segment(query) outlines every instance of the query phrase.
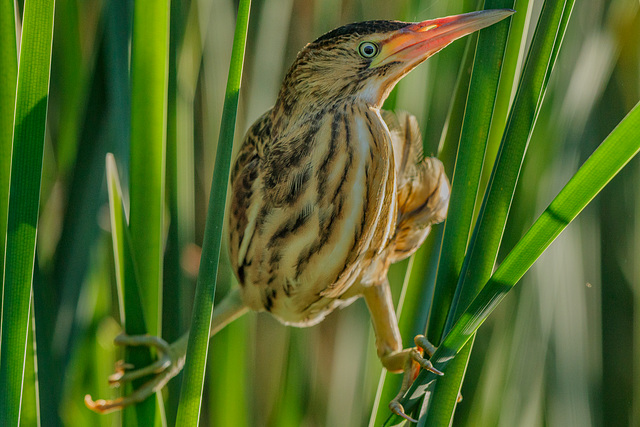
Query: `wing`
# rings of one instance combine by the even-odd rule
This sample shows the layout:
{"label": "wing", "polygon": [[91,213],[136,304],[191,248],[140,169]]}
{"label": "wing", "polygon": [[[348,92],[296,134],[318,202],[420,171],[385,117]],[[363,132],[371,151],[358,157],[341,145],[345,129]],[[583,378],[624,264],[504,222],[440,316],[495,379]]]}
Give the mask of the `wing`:
{"label": "wing", "polygon": [[447,213],[450,191],[450,185],[442,164],[437,158],[431,157],[424,158],[422,148],[422,138],[416,118],[408,113],[401,111],[394,113],[387,111],[382,111],[382,116],[391,132],[397,178],[398,213],[396,231],[394,239],[394,250],[390,253],[391,262],[399,261],[413,254],[420,246],[430,231],[430,226],[443,221]]}
{"label": "wing", "polygon": [[262,164],[264,144],[270,139],[271,121],[271,109],[259,118],[249,129],[246,134],[233,166],[230,177],[231,187],[231,194],[229,218],[229,247],[232,266],[237,274],[240,284],[244,286],[244,269],[251,261],[246,259],[247,251],[255,230],[255,225],[260,198],[259,191],[260,186],[257,180]]}

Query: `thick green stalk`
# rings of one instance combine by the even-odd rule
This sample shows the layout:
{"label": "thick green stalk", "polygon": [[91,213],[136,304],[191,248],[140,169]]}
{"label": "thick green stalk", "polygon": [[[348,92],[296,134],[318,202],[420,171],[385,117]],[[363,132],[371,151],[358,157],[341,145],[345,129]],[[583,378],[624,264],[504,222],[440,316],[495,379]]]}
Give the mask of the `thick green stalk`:
{"label": "thick green stalk", "polygon": [[[131,103],[130,190],[130,230],[138,271],[144,316],[149,334],[161,335],[162,279],[163,245],[164,239],[165,154],[166,129],[169,9],[169,1],[137,0],[134,4],[134,15],[131,53]],[[155,395],[136,407],[139,424],[153,425],[155,402]],[[127,327],[132,327],[131,322],[127,322]]]}
{"label": "thick green stalk", "polygon": [[134,4],[134,18],[132,40],[131,77],[132,103],[131,107],[130,210],[130,228],[139,268],[145,315],[151,335],[159,335],[161,330],[160,317],[162,278],[162,257],[163,235],[165,150],[166,130],[169,6],[169,1],[137,0]]}
{"label": "thick green stalk", "polygon": [[[465,257],[451,309],[448,314],[444,334],[458,315],[464,309],[490,276],[494,265],[509,209],[526,149],[546,88],[546,80],[553,65],[550,59],[556,40],[562,40],[563,33],[557,32],[566,3],[559,1],[549,5],[545,4],[519,86],[514,106],[509,117],[503,138],[476,225]],[[456,397],[453,392],[460,389],[460,384],[451,384],[448,397],[440,398],[441,389],[451,383],[451,370],[448,376],[436,383],[433,391],[436,402],[430,399],[431,406],[426,419],[427,424],[431,424],[452,418],[456,402]],[[567,9],[570,15],[572,1]]]}
{"label": "thick green stalk", "polygon": [[8,211],[5,263],[4,280],[0,366],[0,426],[17,426],[19,422],[26,354],[37,229],[39,209],[50,71],[54,10],[54,0],[26,0],[24,10],[22,39],[18,77],[11,163],[12,171]]}
{"label": "thick green stalk", "polygon": [[182,426],[197,426],[199,422],[205,369],[208,348],[209,330],[212,314],[221,244],[223,223],[233,141],[248,25],[251,0],[244,0],[240,2],[238,11],[221,125],[204,235],[202,252],[197,282],[193,316],[189,338],[183,380],[176,424]]}
{"label": "thick green stalk", "polygon": [[[0,276],[4,275],[4,267],[6,234],[11,163],[11,155],[16,89],[17,79],[17,56],[14,1],[1,1],[0,6]],[[0,282],[0,292],[3,286]]]}
{"label": "thick green stalk", "polygon": [[[427,336],[435,344],[440,342],[446,318],[454,296],[455,288],[465,255],[482,167],[500,75],[502,61],[509,31],[510,17],[480,31],[478,41],[467,101],[467,108],[465,113],[453,178],[449,211],[445,226],[432,310],[430,314]],[[514,0],[488,0],[485,5],[485,9],[513,8]]]}
{"label": "thick green stalk", "polygon": [[[469,88],[452,183],[451,196],[441,249],[434,296],[426,335],[434,344],[438,344],[442,339],[445,322],[456,293],[456,286],[467,247],[489,134],[510,26],[511,17],[480,31],[476,51]],[[430,407],[438,409],[439,413],[433,413],[431,408],[428,412],[428,423],[452,416],[456,404],[449,397],[458,393],[467,364],[466,360],[455,363],[455,369],[463,369],[459,372],[449,371],[445,377],[440,379],[431,390],[433,394],[429,400]],[[485,9],[514,8],[514,0],[490,0],[485,3]],[[465,358],[471,353],[471,343],[467,352]]]}
{"label": "thick green stalk", "polygon": [[[462,348],[506,295],[557,237],[629,161],[640,152],[640,102],[633,109],[602,143],[566,185],[507,256],[496,271],[453,326],[431,359],[438,369],[444,370],[447,365]],[[436,378],[433,374],[422,371],[412,385],[401,402],[407,411],[413,410],[419,402],[423,393],[417,390]],[[385,426],[394,425],[401,421],[400,417],[393,415],[385,421]]]}
{"label": "thick green stalk", "polygon": [[450,312],[447,324],[449,328],[479,291],[482,285],[488,280],[492,273],[521,168],[528,145],[546,90],[546,84],[554,63],[574,1],[548,1],[544,4],[510,115],[475,229],[470,243],[458,284],[454,309]]}
{"label": "thick green stalk", "polygon": [[640,152],[640,102],[633,109],[602,143],[560,192],[511,251],[476,297],[455,324],[439,349],[436,360],[441,361],[460,349],[464,343],[477,329],[499,303],[557,237],[629,161]]}

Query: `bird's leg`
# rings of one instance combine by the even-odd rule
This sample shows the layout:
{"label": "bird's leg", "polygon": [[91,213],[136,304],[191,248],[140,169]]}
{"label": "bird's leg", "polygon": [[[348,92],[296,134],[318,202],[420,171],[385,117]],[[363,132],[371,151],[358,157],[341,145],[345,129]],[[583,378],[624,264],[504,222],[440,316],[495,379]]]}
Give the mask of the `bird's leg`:
{"label": "bird's leg", "polygon": [[403,349],[401,336],[399,330],[388,281],[386,279],[381,285],[363,286],[363,295],[370,312],[376,338],[376,345],[378,356],[386,369],[391,372],[404,372],[403,382],[400,392],[389,404],[391,411],[412,422],[418,422],[405,414],[399,400],[410,386],[418,372],[420,368],[426,369],[438,375],[444,374],[435,368],[428,359],[422,355],[423,350],[429,358],[435,351],[435,347],[422,335],[416,336],[414,340],[416,347]]}
{"label": "bird's leg", "polygon": [[[155,392],[161,389],[182,370],[185,362],[188,339],[187,333],[170,345],[159,337],[144,335],[130,336],[122,334],[115,338],[114,343],[121,346],[144,346],[157,348],[159,357],[155,362],[148,366],[136,369],[131,365],[120,361],[116,363],[115,373],[109,377],[109,383],[115,387],[137,379],[152,375],[153,377],[130,395],[111,400],[102,400],[93,401],[89,394],[85,396],[85,404],[91,409],[100,413],[108,413],[143,401]],[[210,327],[210,337],[216,333],[229,323],[243,314],[248,310],[243,304],[237,288],[223,299],[221,303],[215,306]]]}

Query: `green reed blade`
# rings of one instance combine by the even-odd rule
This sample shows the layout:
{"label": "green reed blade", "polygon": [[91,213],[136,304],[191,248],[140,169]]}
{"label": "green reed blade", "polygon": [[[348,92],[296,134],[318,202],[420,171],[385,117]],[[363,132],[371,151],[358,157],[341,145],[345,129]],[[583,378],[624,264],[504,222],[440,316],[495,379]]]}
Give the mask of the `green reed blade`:
{"label": "green reed blade", "polygon": [[[18,72],[15,117],[13,124],[13,153],[11,157],[11,178],[8,211],[5,260],[2,319],[2,330],[0,346],[0,426],[15,426],[19,424],[27,342],[39,207],[49,86],[52,38],[54,15],[54,0],[26,0],[24,10],[20,58]],[[2,22],[11,21],[5,17]]]}
{"label": "green reed blade", "polygon": [[251,0],[244,0],[239,3],[233,46],[221,125],[204,235],[202,252],[196,288],[193,316],[189,338],[176,425],[198,426],[201,406],[205,367],[208,349],[209,330],[213,307],[221,242],[232,147],[243,64]]}

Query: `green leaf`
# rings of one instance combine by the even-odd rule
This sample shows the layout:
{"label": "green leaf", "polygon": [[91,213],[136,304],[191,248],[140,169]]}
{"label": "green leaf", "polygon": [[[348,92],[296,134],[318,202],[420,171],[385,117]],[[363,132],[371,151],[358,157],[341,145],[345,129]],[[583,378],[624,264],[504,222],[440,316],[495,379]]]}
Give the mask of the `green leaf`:
{"label": "green leaf", "polygon": [[[443,332],[445,333],[456,318],[456,314],[476,295],[480,287],[489,278],[494,264],[527,145],[545,93],[546,84],[564,33],[558,31],[558,27],[566,28],[566,23],[574,2],[557,2],[550,5],[545,3],[536,31],[512,109],[480,212],[478,221],[465,256],[452,305]],[[448,371],[446,377],[433,384],[425,423],[431,424],[452,418],[456,397],[453,392],[460,389],[460,384],[451,379],[458,373]],[[459,366],[466,366],[466,362]]]}
{"label": "green leaf", "polygon": [[[444,325],[455,291],[455,287],[465,254],[483,162],[500,75],[501,67],[509,29],[510,17],[478,32],[478,40],[461,135],[453,178],[448,215],[445,225],[432,311],[430,315],[427,336],[434,344],[440,342]],[[513,8],[514,0],[495,0],[486,2],[485,9]]]}
{"label": "green leaf", "polygon": [[471,330],[475,331],[484,321],[506,294],[522,277],[553,241],[640,150],[640,101],[602,143],[554,199],[504,260],[483,288],[479,295],[473,300],[456,323],[443,343],[443,353],[448,353],[459,348],[461,343]]}
{"label": "green leaf", "polygon": [[251,0],[242,0],[239,4],[222,119],[216,155],[215,166],[208,207],[201,258],[197,282],[193,316],[189,338],[176,425],[193,426],[198,425],[201,406],[204,376],[208,347],[210,322],[212,315],[221,243],[227,189],[234,132],[248,26]]}
{"label": "green leaf", "polygon": [[[132,246],[132,241],[128,226],[128,222],[122,196],[122,192],[115,159],[109,152],[106,157],[106,173],[109,196],[110,220],[114,257],[115,273],[121,321],[125,333],[129,335],[142,335],[148,332],[142,306],[141,293],[138,274]],[[126,347],[125,354],[125,361],[136,367],[142,367],[150,365],[152,361],[151,353],[149,347]],[[123,416],[126,422],[134,423],[134,412],[137,412],[137,423],[142,426],[145,421],[141,416],[142,414],[134,408],[125,408]],[[147,379],[143,378],[133,382],[125,387],[124,394],[129,394],[132,388],[139,388]]]}
{"label": "green leaf", "polygon": [[139,0],[134,2],[134,17],[131,54],[131,84],[132,96],[131,101],[130,192],[130,228],[139,268],[145,313],[151,335],[159,335],[161,330],[160,317],[162,278],[162,268],[164,197],[165,151],[166,131],[167,81],[169,6],[168,1]]}
{"label": "green leaf", "polygon": [[445,331],[446,333],[459,314],[477,294],[492,273],[521,168],[532,132],[546,91],[546,85],[564,33],[557,29],[563,30],[567,25],[561,25],[562,20],[569,20],[574,1],[568,1],[548,1],[544,4],[527,58],[513,106],[510,113],[506,128],[469,247],[458,283],[454,305],[449,314]]}
{"label": "green leaf", "polygon": [[[8,210],[5,263],[4,279],[0,365],[0,426],[15,426],[19,423],[30,308],[41,185],[48,98],[54,9],[54,0],[26,0],[24,11],[15,113],[13,125],[13,153],[11,157],[11,178]],[[7,10],[3,5],[2,31],[13,31],[10,19],[6,17]],[[11,85],[12,72],[10,66],[6,76],[10,79],[6,84]],[[3,46],[9,52],[13,51],[12,46]]]}
{"label": "green leaf", "polygon": [[[445,338],[431,359],[437,368],[443,370],[450,361],[473,335],[499,303],[554,240],[567,226],[623,167],[640,151],[640,102],[633,109],[602,143],[555,198],[508,255],[477,296],[465,310]],[[406,395],[412,397],[403,402],[406,408],[413,408],[418,401],[420,393],[415,391],[434,379],[433,375],[422,371]],[[400,421],[399,417],[392,416],[387,420],[385,426]]]}
{"label": "green leaf", "polygon": [[[162,271],[164,236],[165,156],[169,34],[169,1],[137,0],[134,4],[134,13],[131,54],[131,105],[130,186],[130,230],[139,276],[143,310],[150,335],[161,335]],[[153,426],[155,413],[154,395],[137,406],[139,424]]]}
{"label": "green leaf", "polygon": [[[506,128],[475,228],[474,233],[467,249],[452,306],[449,312],[444,331],[446,333],[462,308],[466,307],[489,277],[493,269],[507,217],[526,150],[544,95],[550,71],[553,67],[552,54],[556,53],[563,35],[558,29],[563,14],[569,17],[573,2],[545,2],[518,88],[514,104],[508,119]],[[436,382],[433,388],[433,397],[429,399],[429,408],[427,412],[426,423],[431,424],[447,419],[452,420],[456,401],[455,391],[460,389],[460,384],[450,378],[454,376],[463,377],[456,372],[449,370],[446,377]],[[458,364],[466,369],[466,362]]]}
{"label": "green leaf", "polygon": [[[509,32],[511,17],[479,31],[472,73],[469,88],[452,183],[451,196],[441,249],[431,313],[430,312],[426,337],[435,345],[441,341],[447,316],[454,299],[457,282],[467,247],[489,134]],[[435,384],[439,389],[434,395],[434,399],[442,399],[449,395],[457,395],[460,385],[454,378],[463,378],[467,363],[463,361],[457,366],[464,371],[454,373],[449,371],[446,379]],[[450,404],[438,404],[432,398],[428,403],[439,410],[440,414],[428,414],[438,419],[451,418],[455,406]],[[510,0],[490,0],[485,3],[485,9],[513,8],[515,2]],[[434,423],[433,418],[428,418],[428,423]],[[408,412],[412,409],[405,407]]]}
{"label": "green leaf", "polygon": [[[12,140],[17,76],[17,58],[14,1],[5,1],[0,3],[0,275],[4,274],[5,245],[8,208]],[[2,289],[0,282],[0,290]]]}

